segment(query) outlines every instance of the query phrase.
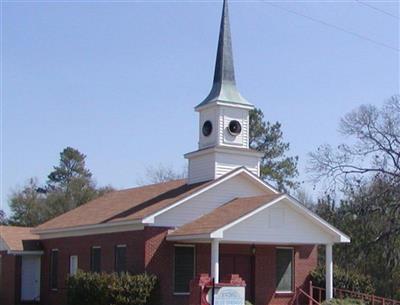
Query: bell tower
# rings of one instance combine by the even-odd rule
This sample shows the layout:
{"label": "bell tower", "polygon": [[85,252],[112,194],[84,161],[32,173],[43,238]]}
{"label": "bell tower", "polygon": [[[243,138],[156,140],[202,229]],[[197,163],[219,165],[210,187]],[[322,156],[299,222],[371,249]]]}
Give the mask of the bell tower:
{"label": "bell tower", "polygon": [[199,114],[199,135],[198,150],[184,155],[189,161],[188,183],[193,183],[215,179],[236,168],[244,166],[255,174],[259,176],[259,164],[261,153],[249,149],[249,111],[255,107],[241,96],[236,86],[229,19],[228,5],[227,0],[224,0],[222,14],[213,82],[212,88],[209,94],[195,109]]}

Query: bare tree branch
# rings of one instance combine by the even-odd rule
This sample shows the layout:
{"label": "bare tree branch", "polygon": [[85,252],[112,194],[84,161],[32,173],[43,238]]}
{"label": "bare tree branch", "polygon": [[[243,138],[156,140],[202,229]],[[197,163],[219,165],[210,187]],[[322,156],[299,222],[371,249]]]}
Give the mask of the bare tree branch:
{"label": "bare tree branch", "polygon": [[350,144],[341,144],[335,149],[328,145],[323,145],[319,147],[317,151],[309,154],[310,158],[307,170],[312,174],[312,181],[317,182],[323,180],[328,181],[328,184],[333,185],[330,181],[335,181],[334,186],[338,183],[342,185],[350,179],[360,180],[362,175],[381,175],[394,178],[396,181],[400,181],[400,96],[392,96],[380,109],[371,105],[363,105],[346,115],[341,121],[339,130],[345,136],[354,141]]}

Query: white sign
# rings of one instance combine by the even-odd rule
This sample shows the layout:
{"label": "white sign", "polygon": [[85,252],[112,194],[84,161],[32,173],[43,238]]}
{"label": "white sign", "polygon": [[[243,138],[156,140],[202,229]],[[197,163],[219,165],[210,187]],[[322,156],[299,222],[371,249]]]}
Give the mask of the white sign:
{"label": "white sign", "polygon": [[[227,286],[223,287],[215,287],[214,292],[214,305],[244,305],[245,303],[245,287],[241,286],[231,287],[233,286]],[[208,293],[207,298],[208,303],[212,305],[212,288],[211,288]]]}

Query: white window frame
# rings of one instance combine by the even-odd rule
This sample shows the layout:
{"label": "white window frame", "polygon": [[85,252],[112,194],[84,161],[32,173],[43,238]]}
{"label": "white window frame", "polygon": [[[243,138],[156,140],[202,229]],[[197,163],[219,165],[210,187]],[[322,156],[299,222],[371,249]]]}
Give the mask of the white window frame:
{"label": "white window frame", "polygon": [[[276,247],[276,250],[282,249],[287,250],[291,250],[292,252],[292,266],[291,270],[292,278],[291,277],[292,283],[292,290],[277,290],[277,288],[275,288],[275,293],[278,294],[292,294],[294,293],[295,279],[295,248],[293,247]],[[275,259],[275,268],[277,268],[277,267],[276,263],[277,259]],[[278,251],[274,252],[277,253],[277,252]]]}
{"label": "white window frame", "polygon": [[70,255],[70,259],[69,274],[72,276],[76,275],[77,271],[78,271],[78,267],[79,261],[78,255]]}
{"label": "white window frame", "polygon": [[[190,291],[187,292],[176,292],[175,289],[175,248],[180,247],[188,247],[193,248],[193,275],[196,276],[196,248],[194,244],[174,244],[173,264],[173,291],[174,289],[173,295],[179,296],[183,296],[190,295]],[[190,286],[189,289],[190,290]]]}

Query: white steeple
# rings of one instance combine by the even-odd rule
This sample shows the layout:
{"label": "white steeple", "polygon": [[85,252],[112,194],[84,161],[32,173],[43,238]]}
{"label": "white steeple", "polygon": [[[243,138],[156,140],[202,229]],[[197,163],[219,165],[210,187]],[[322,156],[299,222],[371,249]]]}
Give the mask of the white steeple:
{"label": "white steeple", "polygon": [[257,175],[259,175],[259,162],[262,154],[249,149],[249,111],[255,107],[242,97],[236,87],[233,59],[228,7],[227,1],[224,0],[219,37],[213,84],[211,91],[205,100],[194,108],[199,114],[199,150],[184,155],[189,161],[188,183],[193,183],[215,179],[236,168],[244,166]]}

